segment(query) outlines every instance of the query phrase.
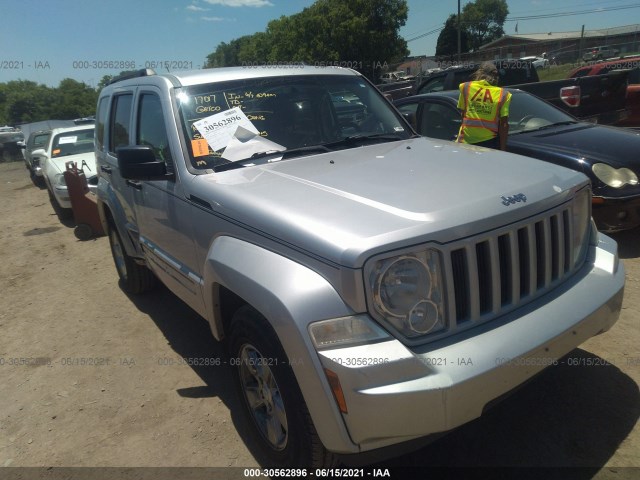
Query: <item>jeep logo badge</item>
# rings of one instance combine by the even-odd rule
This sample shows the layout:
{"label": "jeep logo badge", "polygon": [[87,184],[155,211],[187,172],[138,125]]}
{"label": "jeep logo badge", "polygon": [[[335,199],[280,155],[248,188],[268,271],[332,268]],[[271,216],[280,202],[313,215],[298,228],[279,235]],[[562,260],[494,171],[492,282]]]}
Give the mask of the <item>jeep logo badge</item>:
{"label": "jeep logo badge", "polygon": [[526,202],[527,198],[524,194],[520,193],[509,197],[501,196],[502,202],[503,205],[507,206],[520,202]]}

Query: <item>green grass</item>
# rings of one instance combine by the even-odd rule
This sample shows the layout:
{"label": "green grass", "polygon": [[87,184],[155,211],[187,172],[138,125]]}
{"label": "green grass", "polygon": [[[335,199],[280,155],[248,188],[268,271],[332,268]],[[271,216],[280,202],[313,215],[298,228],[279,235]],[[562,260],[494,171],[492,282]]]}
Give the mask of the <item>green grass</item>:
{"label": "green grass", "polygon": [[563,79],[567,78],[569,73],[576,68],[576,64],[572,63],[571,64],[559,65],[551,65],[547,68],[543,69],[538,69],[538,75],[540,81],[546,81]]}

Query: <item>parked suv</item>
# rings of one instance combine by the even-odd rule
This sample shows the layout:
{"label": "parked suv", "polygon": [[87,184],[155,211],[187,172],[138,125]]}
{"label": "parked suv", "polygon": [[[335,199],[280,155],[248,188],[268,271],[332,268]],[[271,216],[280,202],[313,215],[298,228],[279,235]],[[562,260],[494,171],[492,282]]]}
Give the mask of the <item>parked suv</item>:
{"label": "parked suv", "polygon": [[619,52],[619,50],[608,46],[599,46],[592,48],[588,49],[583,55],[583,61],[600,60],[616,56]]}
{"label": "parked suv", "polygon": [[[99,167],[98,206],[123,289],[137,294],[152,288],[155,276],[209,322],[215,338],[228,343],[228,359],[208,359],[211,365],[232,365],[243,414],[251,426],[251,449],[261,465],[312,466],[335,464],[337,458],[353,461],[352,455],[370,455],[375,461],[415,440],[424,441],[479,417],[486,407],[591,337],[609,329],[619,317],[625,275],[614,241],[596,231],[590,215],[591,193],[588,178],[578,172],[508,153],[419,137],[367,79],[351,69],[302,67],[298,68],[226,68],[158,75],[148,69],[116,80],[101,91],[98,102],[95,147]],[[359,106],[359,114],[337,108],[346,99]]]}

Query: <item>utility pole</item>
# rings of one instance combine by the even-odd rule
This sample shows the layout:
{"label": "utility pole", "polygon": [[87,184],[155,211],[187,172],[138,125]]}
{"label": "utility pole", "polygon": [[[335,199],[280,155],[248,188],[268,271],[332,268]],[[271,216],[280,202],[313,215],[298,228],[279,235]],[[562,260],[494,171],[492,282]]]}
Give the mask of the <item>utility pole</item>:
{"label": "utility pole", "polygon": [[460,0],[458,0],[457,21],[457,61],[459,65],[461,62],[461,32],[460,11]]}

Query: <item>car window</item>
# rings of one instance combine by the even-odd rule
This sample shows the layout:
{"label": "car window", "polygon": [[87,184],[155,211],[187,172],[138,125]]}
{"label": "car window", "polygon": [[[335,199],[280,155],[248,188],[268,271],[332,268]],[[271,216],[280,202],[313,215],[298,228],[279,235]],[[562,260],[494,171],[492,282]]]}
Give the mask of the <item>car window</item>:
{"label": "car window", "polygon": [[46,147],[45,146],[50,136],[50,133],[46,132],[48,133],[38,134],[34,135],[32,146],[33,146],[33,149]]}
{"label": "car window", "polygon": [[398,109],[409,122],[413,128],[417,130],[416,114],[419,104],[418,102],[412,102],[414,103],[409,103],[401,105],[397,107]]}
{"label": "car window", "polygon": [[419,133],[427,137],[445,140],[454,140],[457,136],[461,123],[461,116],[459,111],[453,107],[436,103],[424,103],[418,123]]}
{"label": "car window", "polygon": [[140,97],[137,120],[138,124],[136,143],[138,145],[150,146],[153,151],[156,159],[161,160],[166,164],[171,162],[171,155],[161,102],[157,95],[144,93]]}
{"label": "car window", "polygon": [[34,139],[34,145],[39,147],[45,145],[50,135],[49,133],[45,133],[47,134],[36,135]]}
{"label": "car window", "polygon": [[132,94],[122,94],[114,97],[112,108],[112,112],[109,133],[109,151],[114,154],[117,147],[129,145],[130,117],[132,106]]}
{"label": "car window", "polygon": [[56,134],[53,139],[51,152],[52,158],[91,152],[94,150],[94,128],[92,127],[87,129],[79,130],[66,131]]}
{"label": "car window", "polygon": [[427,81],[424,85],[419,88],[418,94],[422,94],[442,91],[444,88],[444,82],[446,77],[444,75]]}

